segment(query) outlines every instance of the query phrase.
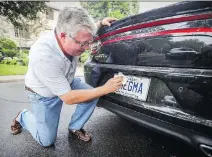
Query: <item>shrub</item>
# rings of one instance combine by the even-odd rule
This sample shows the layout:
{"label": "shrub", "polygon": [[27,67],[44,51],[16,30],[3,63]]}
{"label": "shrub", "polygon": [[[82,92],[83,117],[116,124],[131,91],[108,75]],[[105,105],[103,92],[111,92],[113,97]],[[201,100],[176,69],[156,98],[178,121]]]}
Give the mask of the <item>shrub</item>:
{"label": "shrub", "polygon": [[15,49],[2,49],[2,53],[4,57],[14,57],[19,55],[19,50]]}
{"label": "shrub", "polygon": [[79,59],[80,62],[84,64],[87,60],[89,57],[90,52],[88,51],[84,51],[86,52],[82,53]]}
{"label": "shrub", "polygon": [[18,62],[19,58],[15,57],[13,57],[13,58],[10,62],[9,64],[12,65],[16,65]]}
{"label": "shrub", "polygon": [[20,53],[23,53],[28,55],[29,54],[29,50],[25,49],[23,50],[21,50]]}
{"label": "shrub", "polygon": [[17,49],[17,46],[15,42],[7,38],[0,38],[0,47],[3,49]]}
{"label": "shrub", "polygon": [[28,64],[29,58],[28,60],[28,55],[27,51],[23,52],[22,50],[18,55],[17,57],[19,58],[18,63],[19,64],[25,66],[29,65]]}
{"label": "shrub", "polygon": [[3,58],[3,56],[1,52],[0,53],[0,62]]}
{"label": "shrub", "polygon": [[27,66],[29,62],[29,59],[27,58],[23,58],[22,61],[24,66]]}
{"label": "shrub", "polygon": [[27,66],[29,61],[28,56],[26,56],[21,58],[20,57],[19,63],[24,66]]}
{"label": "shrub", "polygon": [[4,57],[4,59],[0,62],[3,64],[10,64],[12,60],[12,58],[10,57]]}
{"label": "shrub", "polygon": [[22,51],[20,51],[17,56],[17,57],[21,59],[22,58],[28,57],[28,54]]}

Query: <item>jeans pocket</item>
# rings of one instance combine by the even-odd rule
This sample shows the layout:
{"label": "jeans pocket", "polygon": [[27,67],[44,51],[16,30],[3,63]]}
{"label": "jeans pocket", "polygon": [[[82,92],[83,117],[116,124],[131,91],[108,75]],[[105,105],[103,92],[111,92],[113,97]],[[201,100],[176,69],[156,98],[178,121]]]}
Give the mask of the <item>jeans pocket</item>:
{"label": "jeans pocket", "polygon": [[35,93],[25,90],[25,92],[28,97],[29,101],[33,102],[36,101],[37,97],[36,99],[36,93]]}
{"label": "jeans pocket", "polygon": [[43,97],[39,95],[39,94],[31,92],[32,91],[25,90],[26,94],[28,97],[29,101],[33,102],[37,101],[41,98]]}

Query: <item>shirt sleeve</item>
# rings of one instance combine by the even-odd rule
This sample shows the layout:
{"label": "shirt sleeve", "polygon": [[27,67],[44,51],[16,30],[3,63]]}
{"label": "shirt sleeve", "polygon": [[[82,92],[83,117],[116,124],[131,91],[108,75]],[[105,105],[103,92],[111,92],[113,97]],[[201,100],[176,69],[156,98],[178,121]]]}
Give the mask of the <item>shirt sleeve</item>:
{"label": "shirt sleeve", "polygon": [[65,94],[71,90],[71,89],[70,85],[61,68],[58,62],[51,57],[43,57],[45,58],[40,58],[35,61],[32,66],[32,69],[35,76],[38,79],[55,95],[59,96]]}

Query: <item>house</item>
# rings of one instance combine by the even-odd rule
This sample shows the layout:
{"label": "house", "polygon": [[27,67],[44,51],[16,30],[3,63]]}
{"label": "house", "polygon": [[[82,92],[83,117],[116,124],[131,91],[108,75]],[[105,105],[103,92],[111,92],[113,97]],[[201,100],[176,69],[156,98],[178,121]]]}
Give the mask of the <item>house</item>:
{"label": "house", "polygon": [[5,17],[1,16],[0,17],[1,24],[0,27],[0,37],[4,37],[9,38],[14,41],[15,41],[18,46],[18,47],[23,48],[29,49],[35,40],[36,40],[40,33],[45,31],[52,30],[56,25],[57,20],[59,13],[59,11],[65,6],[69,6],[67,5],[74,6],[80,6],[79,2],[47,2],[48,11],[45,13],[38,13],[38,15],[40,18],[35,21],[31,21],[27,22],[28,28],[30,28],[26,31],[27,30],[21,30],[14,27],[11,23],[7,22]]}

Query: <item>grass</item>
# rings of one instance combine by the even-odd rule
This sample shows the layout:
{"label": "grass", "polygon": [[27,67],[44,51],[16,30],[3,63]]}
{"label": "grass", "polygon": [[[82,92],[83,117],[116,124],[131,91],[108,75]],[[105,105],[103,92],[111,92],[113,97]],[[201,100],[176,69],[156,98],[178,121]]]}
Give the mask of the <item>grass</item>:
{"label": "grass", "polygon": [[22,75],[26,74],[28,66],[13,65],[1,64],[0,65],[0,76],[15,75]]}

